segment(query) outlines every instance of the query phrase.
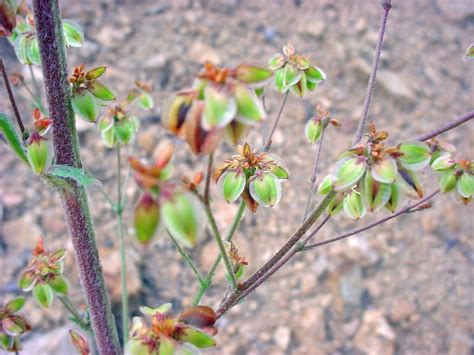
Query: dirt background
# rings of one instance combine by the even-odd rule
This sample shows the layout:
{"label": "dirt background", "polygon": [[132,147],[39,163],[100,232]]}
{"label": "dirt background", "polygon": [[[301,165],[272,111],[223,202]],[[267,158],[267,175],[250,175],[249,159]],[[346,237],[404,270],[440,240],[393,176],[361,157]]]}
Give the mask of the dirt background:
{"label": "dirt background", "polygon": [[[264,65],[269,57],[289,41],[325,71],[329,80],[302,100],[291,95],[271,149],[283,158],[292,175],[284,185],[282,203],[269,210],[261,209],[255,216],[247,213],[236,236],[236,244],[250,263],[249,273],[259,267],[279,248],[299,224],[308,192],[313,150],[304,140],[304,124],[318,102],[323,105],[344,125],[340,131],[328,130],[321,168],[326,172],[335,156],[350,144],[359,118],[376,40],[381,10],[376,0],[342,1],[277,1],[131,1],[62,1],[63,17],[75,19],[85,28],[86,42],[82,48],[69,50],[69,69],[80,63],[109,66],[107,81],[122,96],[136,78],[150,80],[155,86],[155,111],[141,117],[143,123],[134,148],[138,156],[151,156],[158,141],[169,138],[159,125],[162,105],[177,90],[189,85],[202,62],[207,59],[230,67],[244,61]],[[415,215],[408,215],[345,241],[301,254],[219,322],[218,347],[209,354],[472,354],[474,350],[474,279],[472,275],[474,260],[472,206],[462,207],[450,196],[437,197],[433,208]],[[474,3],[468,0],[395,1],[390,15],[375,95],[370,116],[379,127],[390,131],[393,144],[414,136],[472,109],[474,62],[463,61],[462,54],[474,37]],[[66,273],[73,285],[72,300],[83,303],[72,252],[58,198],[46,189],[4,146],[0,144],[0,200],[4,210],[1,228],[0,292],[2,303],[20,292],[15,284],[39,234],[51,248],[68,247]],[[161,234],[147,251],[135,245],[131,229],[127,243],[132,314],[136,314],[140,305],[156,306],[164,302],[172,302],[176,310],[190,303],[198,287],[167,237]],[[49,310],[41,311],[30,297],[24,312],[35,328],[25,339],[25,354],[73,354],[66,335],[70,325],[59,302]],[[113,217],[97,188],[89,191],[106,280],[120,321],[120,295],[118,246]],[[79,123],[83,162],[111,194],[114,190],[114,153],[101,145],[95,126]],[[473,158],[473,124],[468,124],[443,136],[457,146],[461,156]],[[194,158],[184,144],[177,142],[179,149],[176,159],[178,174],[205,171],[206,158]],[[355,223],[340,215],[329,223],[318,238],[325,239],[381,216],[385,211]],[[209,235],[191,254],[205,273],[218,253]],[[221,229],[226,230],[236,209],[214,193],[213,203]],[[214,286],[202,302],[216,307],[226,291],[222,269]],[[21,70],[7,44],[1,42],[1,51],[10,70]],[[269,117],[274,117],[280,98],[275,94],[268,97]],[[223,145],[217,154],[216,162],[229,157],[233,150]],[[31,122],[30,108],[26,102],[19,98],[23,115]],[[2,87],[0,110],[11,113]],[[126,192],[133,202],[139,194],[132,182]],[[425,174],[426,190],[436,189],[431,174]],[[261,137],[253,133],[248,140],[259,144]],[[30,81],[28,71],[24,69],[25,80]]]}

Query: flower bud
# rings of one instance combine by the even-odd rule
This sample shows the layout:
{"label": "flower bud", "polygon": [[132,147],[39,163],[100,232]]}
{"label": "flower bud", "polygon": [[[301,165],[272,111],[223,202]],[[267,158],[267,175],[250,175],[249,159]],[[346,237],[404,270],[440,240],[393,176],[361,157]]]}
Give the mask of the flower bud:
{"label": "flower bud", "polygon": [[30,137],[28,142],[27,151],[27,157],[31,167],[36,174],[40,175],[49,168],[52,162],[53,158],[53,154],[51,144],[47,138],[40,136],[40,133],[34,132]]}
{"label": "flower bud", "polygon": [[357,220],[361,218],[365,215],[367,211],[363,203],[359,193],[357,191],[351,190],[344,199],[343,204],[343,208],[347,215],[352,219]]}
{"label": "flower bud", "polygon": [[431,158],[431,154],[429,146],[425,143],[416,141],[409,143],[400,145],[398,150],[402,155],[397,159],[400,163],[405,169],[415,171],[420,170],[427,166],[430,162]]}
{"label": "flower bud", "polygon": [[307,139],[310,144],[315,144],[320,139],[321,135],[323,129],[321,120],[317,120],[311,119],[306,123],[305,130],[305,134]]}
{"label": "flower bud", "polygon": [[107,68],[108,67],[103,66],[99,66],[90,70],[85,74],[85,78],[88,80],[93,80],[98,78],[102,76],[105,72]]}
{"label": "flower bud", "polygon": [[134,223],[136,234],[137,239],[140,244],[148,244],[154,235],[158,227],[160,220],[160,211],[159,207],[157,203],[150,194],[146,193],[141,197],[138,203],[134,210]]}
{"label": "flower bud", "polygon": [[162,217],[166,227],[171,235],[183,243],[186,247],[194,247],[197,243],[203,230],[204,224],[204,218],[202,207],[196,199],[196,197],[188,193],[175,193],[171,198],[162,203]]}
{"label": "flower bud", "polygon": [[250,182],[249,187],[250,195],[260,204],[266,207],[272,207],[280,201],[281,197],[281,184],[278,178],[274,174],[270,173],[264,173],[259,176],[254,176]]}
{"label": "flower bud", "polygon": [[70,330],[69,333],[71,341],[77,351],[80,355],[89,355],[91,352],[90,347],[86,339],[81,335],[77,332],[73,330]]}
{"label": "flower bud", "polygon": [[228,203],[233,202],[239,198],[243,191],[246,185],[246,178],[243,172],[239,171],[228,171],[222,176],[221,180],[221,184],[222,191],[224,198]]}

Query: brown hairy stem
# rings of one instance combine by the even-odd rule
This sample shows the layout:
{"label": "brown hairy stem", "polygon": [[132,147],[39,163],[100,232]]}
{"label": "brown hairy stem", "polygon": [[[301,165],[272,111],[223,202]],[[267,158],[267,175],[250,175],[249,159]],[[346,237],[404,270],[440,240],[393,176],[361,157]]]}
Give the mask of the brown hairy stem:
{"label": "brown hairy stem", "polygon": [[0,58],[0,71],[1,71],[4,83],[9,99],[11,105],[18,125],[22,135],[23,140],[26,141],[29,136],[28,130],[26,129],[24,125],[15,100],[6,69],[4,62],[2,58]]}
{"label": "brown hairy stem", "polygon": [[368,114],[375,87],[375,82],[381,54],[388,15],[391,8],[391,0],[382,0],[381,4],[383,8],[383,13],[381,19],[377,44],[375,49],[375,53],[372,67],[371,72],[369,79],[366,93],[363,106],[363,111],[361,119],[358,126],[353,145],[357,144],[362,139],[365,129],[367,122]]}
{"label": "brown hairy stem", "polygon": [[[56,164],[81,168],[78,140],[75,125],[75,119],[71,104],[70,90],[67,75],[67,69],[60,14],[57,0],[34,0],[33,5],[41,58],[49,115],[53,122],[53,144]],[[69,188],[62,187],[58,188],[71,238],[81,283],[89,310],[91,318],[91,323],[97,343],[98,349],[101,354],[117,354],[121,352],[108,295],[106,288],[96,243],[94,230],[85,189],[74,181],[68,181]]]}

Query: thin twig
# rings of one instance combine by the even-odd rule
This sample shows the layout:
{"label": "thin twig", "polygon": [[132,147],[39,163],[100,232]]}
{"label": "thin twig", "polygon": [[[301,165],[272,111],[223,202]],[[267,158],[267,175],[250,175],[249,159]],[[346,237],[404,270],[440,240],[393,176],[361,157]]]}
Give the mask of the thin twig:
{"label": "thin twig", "polygon": [[204,280],[192,259],[191,258],[180,245],[176,239],[168,232],[168,234],[171,239],[173,243],[176,247],[179,253],[188,264],[192,270],[199,282],[199,283],[201,287],[204,281]]}
{"label": "thin twig", "polygon": [[318,142],[315,155],[312,173],[310,180],[311,183],[310,192],[308,195],[307,201],[303,218],[303,223],[307,216],[310,208],[312,197],[315,193],[316,188],[317,188],[316,184],[317,178],[317,172],[322,148],[323,140],[325,132],[324,128],[321,133],[320,139]]}
{"label": "thin twig", "polygon": [[241,299],[240,295],[248,289],[255,289],[254,284],[260,284],[259,280],[266,277],[266,275],[276,264],[280,262],[304,236],[309,229],[323,213],[329,204],[334,198],[336,194],[334,191],[330,191],[318,205],[306,220],[288,240],[282,248],[275,254],[258,270],[247,280],[240,286],[239,290],[234,291],[221,305],[217,313],[220,316],[233,306]]}
{"label": "thin twig", "polygon": [[343,234],[337,237],[326,240],[302,247],[299,251],[304,251],[337,241],[341,240],[360,233],[367,230],[377,226],[406,213],[410,213],[411,212],[418,207],[424,204],[440,192],[438,189],[415,203],[404,208],[398,212],[383,218],[377,221],[363,227]]}
{"label": "thin twig", "polygon": [[263,151],[267,152],[269,150],[272,143],[272,137],[277,127],[283,111],[285,105],[289,94],[289,89],[284,95],[281,102],[277,115],[269,134],[264,145]]}
{"label": "thin twig", "polygon": [[25,141],[28,139],[29,135],[28,131],[25,127],[24,125],[20,114],[13,94],[4,62],[2,58],[0,58],[0,70],[2,73],[3,78],[5,87],[16,119],[18,125],[22,135],[23,140]]}
{"label": "thin twig", "polygon": [[359,123],[357,131],[353,144],[356,144],[362,139],[367,121],[369,109],[375,86],[375,82],[381,54],[388,15],[391,8],[391,0],[385,0],[381,2],[383,8],[383,12],[380,23],[378,39],[375,51],[374,59],[369,79],[366,93],[363,106],[363,111],[361,119]]}
{"label": "thin twig", "polygon": [[[193,301],[193,306],[197,306],[207,290],[212,284],[217,268],[222,258],[220,253],[216,258],[210,270],[207,274],[196,295]],[[245,210],[246,205],[244,200],[242,199],[241,204],[240,202],[239,208],[235,216],[231,226],[227,234],[226,239],[227,242],[230,242],[239,226]]]}
{"label": "thin twig", "polygon": [[204,196],[204,200],[205,204],[209,205],[210,203],[210,185],[212,173],[213,161],[214,154],[212,151],[208,156],[208,163],[207,168],[205,185]]}
{"label": "thin twig", "polygon": [[448,122],[442,126],[435,129],[431,131],[421,135],[415,138],[415,140],[421,141],[425,141],[430,139],[441,134],[450,130],[457,127],[462,124],[465,123],[474,118],[474,110],[469,112],[468,112],[463,115],[456,118]]}
{"label": "thin twig", "polygon": [[42,98],[42,93],[37,81],[34,72],[33,67],[32,65],[28,65],[30,74],[36,94],[37,100],[39,102],[41,102]]}
{"label": "thin twig", "polygon": [[[298,243],[293,246],[283,257],[273,264],[271,268],[261,277],[254,282],[247,288],[243,290],[238,294],[234,293],[223,302],[219,307],[216,313],[220,317],[225,313],[232,307],[243,299],[252,292],[260,285],[270,278],[273,274],[286,264],[299,250]],[[316,234],[327,222],[331,218],[328,216],[319,224],[311,235]],[[310,238],[307,236],[299,243],[305,244]]]}

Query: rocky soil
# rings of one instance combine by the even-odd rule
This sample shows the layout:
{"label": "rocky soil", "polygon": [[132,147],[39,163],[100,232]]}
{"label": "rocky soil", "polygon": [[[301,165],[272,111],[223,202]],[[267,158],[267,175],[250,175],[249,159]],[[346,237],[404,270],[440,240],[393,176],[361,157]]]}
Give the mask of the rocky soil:
{"label": "rocky soil", "polygon": [[[244,61],[264,65],[269,57],[289,41],[327,72],[328,82],[302,100],[291,96],[274,139],[273,151],[282,157],[293,176],[284,186],[281,204],[253,215],[247,214],[236,236],[236,244],[249,262],[249,273],[259,267],[276,251],[299,224],[308,192],[313,150],[304,140],[304,123],[319,102],[344,124],[339,132],[329,129],[321,167],[326,172],[335,156],[350,144],[362,107],[381,11],[377,0],[339,1],[288,0],[148,1],[62,1],[64,18],[73,18],[85,28],[86,42],[82,48],[70,50],[69,68],[79,64],[109,66],[107,82],[122,96],[135,79],[151,80],[155,86],[156,111],[142,118],[142,128],[136,142],[135,154],[148,157],[166,134],[159,125],[161,108],[176,90],[188,85],[204,60],[232,66]],[[219,322],[218,348],[209,354],[436,354],[469,355],[474,351],[474,280],[472,273],[474,262],[472,206],[461,206],[449,196],[440,196],[431,209],[399,219],[355,237],[298,255],[292,262]],[[474,63],[461,58],[474,35],[474,8],[469,0],[420,0],[416,1],[395,1],[390,15],[374,101],[370,117],[381,128],[390,130],[393,144],[416,135],[472,109]],[[70,251],[65,270],[73,285],[72,299],[83,304],[71,247],[58,198],[41,184],[0,143],[0,201],[4,211],[1,227],[0,291],[2,302],[19,293],[15,283],[40,234],[51,248],[65,247]],[[132,313],[137,315],[140,304],[154,306],[171,301],[176,309],[189,305],[198,287],[166,235],[162,235],[146,251],[134,243],[131,228],[127,245]],[[43,312],[29,299],[24,311],[35,330],[25,338],[25,354],[73,354],[66,335],[70,325],[59,303]],[[91,188],[90,196],[105,275],[119,321],[120,277],[117,239],[114,218],[98,189]],[[79,124],[84,165],[102,181],[107,191],[114,192],[114,154],[101,145],[97,130],[91,125]],[[467,158],[474,156],[472,123],[445,135]],[[186,146],[178,142],[177,172],[190,174],[205,169],[206,159],[192,157]],[[325,239],[381,216],[384,211],[355,223],[342,216],[331,221],[318,238]],[[205,272],[218,252],[209,235],[191,254]],[[230,224],[236,208],[214,193],[213,205],[222,231]],[[203,302],[216,307],[225,293],[225,279],[221,269],[216,283]],[[269,116],[274,118],[280,97],[272,95],[268,98]],[[9,68],[20,69],[11,52],[2,44]],[[218,162],[233,152],[224,145],[215,157]],[[432,175],[423,176],[428,190],[436,189]],[[138,195],[133,182],[126,191],[132,202]],[[3,88],[0,111],[10,112]],[[25,118],[30,116],[28,105],[20,99]],[[260,143],[258,132],[250,136],[251,142]]]}

